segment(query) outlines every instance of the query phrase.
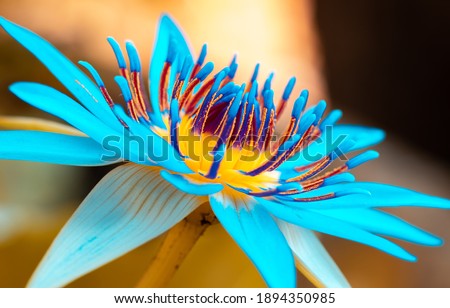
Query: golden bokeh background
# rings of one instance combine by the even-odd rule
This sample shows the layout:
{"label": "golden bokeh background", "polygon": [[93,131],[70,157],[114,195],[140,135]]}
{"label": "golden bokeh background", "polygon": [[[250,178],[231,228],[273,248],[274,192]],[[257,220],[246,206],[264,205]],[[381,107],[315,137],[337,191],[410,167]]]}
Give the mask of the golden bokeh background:
{"label": "golden bokeh background", "polygon": [[[115,88],[112,77],[116,74],[115,58],[104,38],[112,34],[119,42],[130,38],[138,46],[144,66],[148,68],[158,17],[165,12],[173,16],[189,38],[194,50],[198,52],[204,42],[208,43],[208,59],[214,62],[217,68],[228,64],[234,54],[238,53],[239,69],[237,79],[245,82],[250,76],[256,63],[261,63],[260,76],[267,76],[274,68],[275,74],[274,86],[276,93],[280,93],[288,79],[294,75],[299,78],[294,92],[306,87],[310,90],[312,103],[324,97],[333,104],[333,98],[329,99],[320,39],[315,18],[315,1],[267,1],[218,1],[196,0],[189,1],[101,0],[0,0],[1,15],[32,30],[50,41],[73,61],[86,60],[95,66],[111,89]],[[101,177],[107,172],[108,168],[81,168],[24,162],[0,161],[0,287],[22,287],[59,230],[83,198]],[[436,249],[405,244],[404,246],[419,257],[418,263],[407,263],[368,247],[328,236],[323,236],[324,243],[354,287],[450,287],[450,244]],[[193,249],[168,286],[174,287],[263,287],[264,283],[249,260],[218,224],[210,228]],[[413,147],[394,135],[377,148],[382,154],[380,159],[357,169],[357,179],[390,183],[449,198],[449,167],[419,148]],[[7,86],[16,81],[24,80],[45,83],[63,90],[56,80],[22,47],[1,31],[0,36],[0,115],[26,115],[53,119],[52,117],[23,103],[8,92]],[[74,287],[130,287],[137,283],[162,239],[156,239],[111,263],[71,284]],[[444,211],[405,208],[394,211],[406,219],[450,241],[450,213]],[[344,109],[344,122],[371,123],[370,115],[360,115]],[[299,286],[305,287],[312,286],[303,277],[299,277]]]}

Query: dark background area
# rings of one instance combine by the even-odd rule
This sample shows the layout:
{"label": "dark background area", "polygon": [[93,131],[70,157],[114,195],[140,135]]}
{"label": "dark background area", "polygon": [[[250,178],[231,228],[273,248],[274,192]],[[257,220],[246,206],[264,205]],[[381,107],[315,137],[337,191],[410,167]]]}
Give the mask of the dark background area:
{"label": "dark background area", "polygon": [[445,0],[395,1],[320,0],[316,2],[316,18],[320,33],[325,60],[326,77],[334,107],[352,110],[359,116],[365,117],[376,125],[398,135],[409,143],[427,151],[434,156],[449,162],[448,124],[449,120],[448,108],[449,103],[450,41],[450,1]]}

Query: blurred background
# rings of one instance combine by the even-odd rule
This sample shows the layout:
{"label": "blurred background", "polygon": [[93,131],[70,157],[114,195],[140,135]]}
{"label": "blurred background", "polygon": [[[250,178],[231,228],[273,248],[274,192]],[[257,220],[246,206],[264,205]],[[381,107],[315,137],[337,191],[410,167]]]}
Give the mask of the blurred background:
{"label": "blurred background", "polygon": [[[158,19],[163,12],[171,13],[190,40],[193,50],[198,52],[204,42],[208,42],[209,58],[218,68],[227,65],[234,54],[238,53],[239,70],[237,78],[242,81],[248,80],[256,63],[261,63],[260,77],[275,71],[274,87],[279,94],[291,76],[297,76],[296,92],[306,88],[310,90],[312,103],[325,97],[331,105],[344,111],[344,122],[378,126],[387,130],[387,141],[376,148],[382,154],[379,159],[359,168],[356,173],[359,180],[384,182],[407,187],[427,193],[450,198],[449,148],[446,107],[449,103],[448,93],[450,2],[443,0],[390,1],[323,0],[313,1],[222,1],[192,0],[188,1],[104,0],[0,0],[1,15],[32,30],[50,41],[73,61],[84,60],[91,62],[99,71],[111,92],[118,94],[112,78],[117,72],[115,59],[105,40],[110,34],[120,41],[131,38],[139,48],[144,68],[148,66]],[[80,168],[24,162],[0,161],[0,287],[20,287],[24,285],[53,239],[79,203],[110,168]],[[435,249],[400,243],[420,258],[417,263],[404,262],[365,246],[323,235],[324,243],[354,287],[450,287],[450,244]],[[189,255],[169,285],[173,287],[236,287],[265,286],[250,262],[219,225],[210,228]],[[8,92],[8,85],[20,80],[37,81],[64,90],[39,62],[1,30],[0,35],[0,115],[34,116],[54,120],[51,116],[30,107]],[[157,239],[71,284],[75,287],[131,287],[139,280],[161,239]],[[402,208],[394,211],[405,219],[450,241],[450,212],[428,209]],[[300,277],[299,286],[312,286]]]}

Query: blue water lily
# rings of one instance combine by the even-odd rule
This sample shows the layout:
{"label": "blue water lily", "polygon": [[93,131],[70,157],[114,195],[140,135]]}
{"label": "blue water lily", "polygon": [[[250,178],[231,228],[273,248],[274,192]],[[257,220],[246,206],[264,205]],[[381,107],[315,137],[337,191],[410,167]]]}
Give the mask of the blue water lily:
{"label": "blue water lily", "polygon": [[450,201],[386,184],[356,182],[350,170],[379,156],[374,150],[354,152],[381,142],[385,134],[379,129],[337,123],[343,113],[336,109],[325,115],[326,103],[322,101],[307,109],[308,92],[303,90],[294,102],[288,124],[281,133],[275,131],[276,122],[286,107],[295,83],[294,78],[289,81],[281,97],[276,100],[271,85],[272,73],[260,87],[257,81],[259,65],[247,85],[235,83],[234,78],[238,66],[234,58],[229,66],[215,73],[212,62],[205,63],[206,45],[202,48],[199,58],[194,58],[180,30],[168,16],[162,16],[149,72],[149,94],[145,88],[138,51],[130,40],[125,43],[125,54],[114,38],[107,38],[117,58],[119,73],[115,80],[122,93],[123,100],[120,104],[111,97],[97,71],[88,62],[80,62],[92,79],[46,41],[30,31],[4,19],[0,19],[3,29],[39,59],[71,93],[71,97],[45,85],[21,81],[10,86],[11,91],[24,101],[65,121],[68,125],[32,119],[16,120],[16,125],[34,129],[0,131],[0,158],[82,166],[97,166],[116,163],[122,163],[103,178],[85,199],[58,235],[29,282],[31,287],[55,287],[62,286],[126,253],[170,229],[201,205],[208,202],[219,221],[252,261],[269,287],[296,287],[296,267],[318,286],[335,287],[349,287],[348,282],[323,246],[314,231],[328,234],[365,244],[407,261],[416,261],[414,256],[385,237],[395,238],[422,245],[436,246],[442,243],[439,238],[381,210],[382,207],[414,206],[450,209]]}

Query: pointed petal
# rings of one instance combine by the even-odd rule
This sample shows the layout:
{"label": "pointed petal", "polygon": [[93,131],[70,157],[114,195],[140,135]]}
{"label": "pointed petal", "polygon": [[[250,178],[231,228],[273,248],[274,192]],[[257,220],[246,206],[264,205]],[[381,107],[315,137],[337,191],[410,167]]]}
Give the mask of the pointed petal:
{"label": "pointed petal", "polygon": [[401,247],[388,240],[361,229],[349,223],[323,215],[319,213],[310,211],[305,209],[295,209],[287,205],[267,200],[262,200],[262,198],[258,198],[258,200],[270,213],[283,220],[290,223],[312,230],[328,234],[357,242],[371,246],[383,251],[396,257],[409,261],[416,261],[415,257]]}
{"label": "pointed petal", "polygon": [[432,246],[437,246],[442,244],[442,240],[432,234],[420,229],[393,215],[378,210],[367,208],[353,208],[349,209],[343,209],[313,210],[319,213],[337,219],[348,222],[365,230],[373,233],[387,236],[411,242],[417,244]]}
{"label": "pointed petal", "polygon": [[78,68],[52,45],[34,33],[1,17],[0,18],[0,26],[10,35],[27,49],[43,63],[50,71],[86,108],[99,117],[106,123],[116,128],[120,128],[120,123],[113,114],[97,86]]}
{"label": "pointed petal", "polygon": [[[131,119],[127,122],[134,132],[138,129],[140,134],[135,136],[123,127],[120,131],[116,131],[103,123],[87,110],[75,101],[66,95],[50,87],[36,83],[26,82],[19,82],[10,86],[11,91],[23,100],[32,105],[58,117],[84,132],[104,147],[114,153],[110,160],[124,158],[133,162],[140,164],[152,165],[159,164],[171,170],[183,172],[191,172],[180,159],[174,158],[175,154],[173,149],[167,142],[147,128]],[[126,121],[130,118],[122,111],[121,118]],[[153,162],[148,158],[159,158]]]}
{"label": "pointed petal", "polygon": [[105,176],[86,198],[61,231],[55,240],[31,279],[28,286],[35,287],[57,287],[62,286],[87,273],[111,261],[163,233],[184,218],[202,203],[207,202],[206,198],[188,195],[179,191],[160,177],[158,169],[134,164],[126,164],[115,169]]}
{"label": "pointed petal", "polygon": [[385,138],[385,132],[379,128],[347,124],[339,124],[333,126],[333,134],[338,135],[348,135],[355,143],[351,150],[353,151],[376,145],[383,141]]}
{"label": "pointed petal", "polygon": [[335,198],[310,202],[287,202],[290,206],[312,209],[319,209],[357,208],[380,207],[414,206],[435,208],[450,209],[450,200],[417,192],[412,190],[387,184],[366,182],[355,182],[353,183],[337,184],[323,187],[300,195],[295,195],[292,197],[303,197],[307,198],[326,194],[332,192],[360,189],[370,192],[370,195],[360,194],[350,194]]}
{"label": "pointed petal", "polygon": [[86,136],[85,134],[74,128],[70,126],[60,123],[48,120],[38,118],[30,117],[6,116],[0,116],[0,130],[28,130],[50,132],[63,134],[67,135],[82,136]]}
{"label": "pointed petal", "polygon": [[247,200],[238,200],[239,197],[227,195],[221,192],[210,196],[210,201],[212,209],[222,225],[250,258],[256,266],[265,280],[269,287],[296,287],[295,269],[292,253],[283,235],[271,216],[261,207]]}
{"label": "pointed petal", "polygon": [[[156,125],[163,127],[164,125],[160,112],[160,105],[159,98],[161,73],[166,59],[169,46],[178,50],[174,51],[178,53],[177,58],[173,65],[176,67],[181,67],[182,63],[179,63],[187,57],[192,62],[193,57],[189,47],[180,29],[168,15],[162,15],[157,32],[157,36],[150,67],[150,94],[153,113],[153,119]],[[170,44],[170,40],[174,40],[175,44]],[[168,90],[170,94],[170,86]]]}
{"label": "pointed petal", "polygon": [[313,283],[319,287],[326,287],[331,288],[340,287],[351,287],[345,277],[313,231],[294,225],[293,225],[281,220],[277,220],[277,223],[291,248],[296,258],[297,264],[297,268]]}
{"label": "pointed petal", "polygon": [[353,151],[375,145],[384,140],[386,134],[382,130],[377,128],[353,125],[347,125],[337,124],[322,132],[322,135],[303,150],[282,164],[278,169],[280,171],[287,170],[291,170],[296,167],[307,165],[322,158],[330,153],[345,140],[351,139],[355,144],[343,153],[343,154]]}
{"label": "pointed petal", "polygon": [[197,195],[204,196],[217,193],[223,190],[223,185],[219,183],[205,183],[201,184],[199,183],[195,183],[184,176],[177,174],[172,174],[164,170],[161,170],[160,174],[163,178],[174,186],[178,189],[188,194],[192,194]]}
{"label": "pointed petal", "polygon": [[113,129],[103,123],[85,108],[68,96],[48,86],[36,83],[28,82],[17,82],[10,86],[10,90],[21,99],[33,106],[58,117],[64,120],[73,126],[77,128],[98,142],[101,143],[105,138],[114,134],[117,135]]}
{"label": "pointed petal", "polygon": [[149,127],[139,123],[130,118],[120,106],[115,106],[115,110],[118,116],[130,127],[124,131],[124,138],[121,139],[126,155],[129,151],[130,160],[137,163],[144,164],[158,165],[175,172],[184,173],[193,173],[168,141],[157,134]]}
{"label": "pointed petal", "polygon": [[83,166],[94,166],[105,165],[118,162],[104,159],[109,153],[96,142],[90,138],[46,132],[32,131],[0,131],[0,159],[9,160],[24,160],[38,162],[43,162],[57,164]]}

